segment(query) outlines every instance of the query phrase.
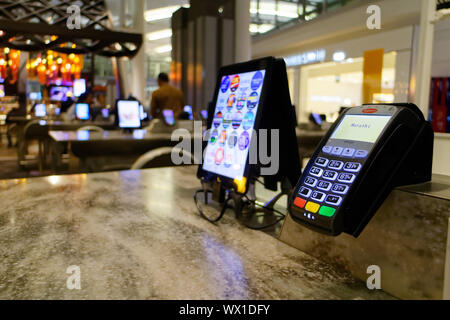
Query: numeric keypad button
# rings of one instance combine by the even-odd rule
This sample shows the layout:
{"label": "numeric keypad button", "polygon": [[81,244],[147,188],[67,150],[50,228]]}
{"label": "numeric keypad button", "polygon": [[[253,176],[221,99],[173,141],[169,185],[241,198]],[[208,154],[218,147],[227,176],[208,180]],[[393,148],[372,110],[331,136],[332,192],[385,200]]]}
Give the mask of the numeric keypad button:
{"label": "numeric keypad button", "polygon": [[354,174],[348,173],[340,173],[337,179],[340,182],[347,183],[351,183],[355,180],[356,176]]}
{"label": "numeric keypad button", "polygon": [[325,198],[326,194],[318,191],[313,191],[311,197],[311,199],[315,200],[317,202],[322,202]]}
{"label": "numeric keypad button", "polygon": [[306,198],[307,198],[311,195],[312,191],[312,190],[305,187],[301,187],[299,190],[298,194]]}
{"label": "numeric keypad button", "polygon": [[335,170],[341,170],[344,164],[342,161],[334,160],[330,161],[330,162],[328,166],[328,168]]}
{"label": "numeric keypad button", "polygon": [[310,170],[310,172],[309,172],[312,176],[319,177],[322,175],[323,171],[324,170],[313,166]]}
{"label": "numeric keypad button", "polygon": [[333,181],[337,179],[338,173],[334,171],[329,170],[325,170],[323,174],[323,178],[327,180]]}
{"label": "numeric keypad button", "polygon": [[355,162],[347,162],[344,167],[344,171],[351,172],[359,172],[362,166],[361,163]]}
{"label": "numeric keypad button", "polygon": [[332,188],[331,189],[333,193],[342,194],[346,194],[348,192],[349,186],[341,184],[334,184]]}
{"label": "numeric keypad button", "polygon": [[323,181],[319,181],[317,185],[317,189],[324,191],[329,191],[331,188],[332,184],[331,182]]}
{"label": "numeric keypad button", "polygon": [[308,176],[304,181],[304,184],[308,186],[313,188],[317,185],[318,181],[317,179],[313,178]]}
{"label": "numeric keypad button", "polygon": [[315,164],[322,167],[326,167],[329,161],[328,159],[322,157],[318,157],[315,162]]}
{"label": "numeric keypad button", "polygon": [[342,201],[342,197],[333,195],[328,195],[327,197],[326,195],[325,203],[335,206],[339,206],[340,205]]}

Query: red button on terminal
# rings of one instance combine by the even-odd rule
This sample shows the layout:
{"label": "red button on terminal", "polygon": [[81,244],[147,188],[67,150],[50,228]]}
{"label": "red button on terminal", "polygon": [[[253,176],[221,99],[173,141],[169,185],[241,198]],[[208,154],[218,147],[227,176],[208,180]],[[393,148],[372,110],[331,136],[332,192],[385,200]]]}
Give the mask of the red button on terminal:
{"label": "red button on terminal", "polygon": [[374,113],[378,111],[378,109],[374,108],[365,108],[367,109],[363,109],[362,112],[365,113]]}
{"label": "red button on terminal", "polygon": [[303,198],[296,197],[294,201],[294,205],[300,208],[304,208],[305,204],[306,204],[306,200],[302,199]]}

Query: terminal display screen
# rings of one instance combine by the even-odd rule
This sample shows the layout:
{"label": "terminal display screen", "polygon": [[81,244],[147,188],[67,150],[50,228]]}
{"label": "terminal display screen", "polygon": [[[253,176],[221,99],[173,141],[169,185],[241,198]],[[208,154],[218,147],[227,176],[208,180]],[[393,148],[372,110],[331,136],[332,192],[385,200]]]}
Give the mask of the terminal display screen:
{"label": "terminal display screen", "polygon": [[351,140],[367,142],[371,143],[375,143],[377,139],[391,118],[391,116],[380,116],[358,115],[346,115],[333,133],[331,139]]}
{"label": "terminal display screen", "polygon": [[119,127],[124,129],[129,128],[127,129],[140,128],[141,126],[141,111],[139,102],[134,100],[120,100],[117,104],[119,122]]}
{"label": "terminal display screen", "polygon": [[243,177],[247,161],[249,149],[251,144],[252,133],[260,101],[266,70],[258,70],[249,72],[222,76],[220,87],[218,91],[217,101],[215,101],[215,109],[208,144],[206,148],[202,169],[225,177],[234,179]]}

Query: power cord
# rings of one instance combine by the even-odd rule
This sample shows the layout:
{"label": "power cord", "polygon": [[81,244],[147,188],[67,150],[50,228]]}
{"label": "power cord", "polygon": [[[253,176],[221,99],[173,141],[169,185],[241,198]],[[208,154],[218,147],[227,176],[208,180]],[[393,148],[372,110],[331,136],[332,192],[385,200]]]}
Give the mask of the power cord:
{"label": "power cord", "polygon": [[[278,214],[282,216],[273,222],[262,226],[256,227],[246,224],[248,223],[242,222],[247,228],[254,230],[262,230],[273,226],[277,224],[284,219],[286,215],[280,211],[273,208],[267,208],[260,205],[254,200],[249,199],[247,195],[244,195],[244,198],[251,203],[256,206],[258,206],[267,210]],[[266,215],[267,214],[262,214],[255,217],[261,217]],[[261,183],[259,180],[255,180],[257,181]]]}
{"label": "power cord", "polygon": [[[232,197],[230,196],[227,197],[222,208],[218,217],[214,219],[209,218],[203,211],[200,207],[198,201],[198,193],[204,193],[206,198],[210,192],[211,194],[212,191],[204,189],[200,189],[194,192],[194,201],[197,208],[199,212],[201,217],[210,222],[213,223],[220,221],[228,208],[229,208],[228,204]],[[273,208],[266,208],[255,202],[255,200],[249,199],[247,195],[242,196],[250,203],[255,206],[259,206],[265,210],[281,215],[278,219],[271,223],[262,226],[256,227],[249,225],[246,223],[241,221],[243,225],[250,229],[255,230],[262,230],[273,226],[277,224],[284,219],[286,215],[282,212]],[[267,214],[262,214],[255,217],[261,217]],[[261,183],[258,179],[257,181]]]}
{"label": "power cord", "polygon": [[220,213],[218,217],[214,219],[211,219],[203,213],[198,203],[197,195],[200,193],[205,193],[205,197],[207,197],[209,193],[213,193],[209,190],[198,189],[194,194],[194,201],[199,212],[201,217],[212,223],[214,223],[220,220],[223,216],[225,212],[228,208],[228,203],[231,199],[230,195],[225,201]]}

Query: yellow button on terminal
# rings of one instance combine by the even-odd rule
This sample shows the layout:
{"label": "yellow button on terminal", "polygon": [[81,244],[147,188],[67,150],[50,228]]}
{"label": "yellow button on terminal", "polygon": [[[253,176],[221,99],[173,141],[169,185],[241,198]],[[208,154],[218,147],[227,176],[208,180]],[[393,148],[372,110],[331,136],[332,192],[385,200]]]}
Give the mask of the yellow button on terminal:
{"label": "yellow button on terminal", "polygon": [[313,213],[317,213],[320,207],[320,205],[316,203],[310,201],[308,202],[307,203],[305,207],[306,210]]}

